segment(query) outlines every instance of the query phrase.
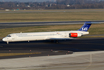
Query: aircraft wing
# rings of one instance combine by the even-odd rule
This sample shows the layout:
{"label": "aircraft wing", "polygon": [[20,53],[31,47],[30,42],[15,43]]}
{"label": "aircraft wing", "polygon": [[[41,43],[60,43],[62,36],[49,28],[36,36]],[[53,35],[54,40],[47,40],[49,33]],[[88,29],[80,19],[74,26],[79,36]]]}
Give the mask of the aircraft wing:
{"label": "aircraft wing", "polygon": [[47,40],[72,40],[77,38],[50,38]]}

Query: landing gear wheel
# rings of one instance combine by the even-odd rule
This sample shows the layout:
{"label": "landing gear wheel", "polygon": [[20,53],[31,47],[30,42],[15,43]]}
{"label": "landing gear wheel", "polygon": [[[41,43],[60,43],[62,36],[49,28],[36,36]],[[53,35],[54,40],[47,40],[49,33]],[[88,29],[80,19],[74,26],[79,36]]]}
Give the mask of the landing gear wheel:
{"label": "landing gear wheel", "polygon": [[59,41],[57,40],[51,40],[52,43],[59,43]]}

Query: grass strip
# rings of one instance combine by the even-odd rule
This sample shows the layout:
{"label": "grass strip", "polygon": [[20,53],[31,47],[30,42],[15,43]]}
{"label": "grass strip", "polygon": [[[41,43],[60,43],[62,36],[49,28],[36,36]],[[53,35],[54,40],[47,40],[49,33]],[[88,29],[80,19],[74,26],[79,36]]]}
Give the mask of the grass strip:
{"label": "grass strip", "polygon": [[[59,25],[45,26],[36,26],[28,27],[24,27],[10,28],[0,29],[0,37],[4,37],[8,35],[9,34],[13,33],[17,33],[24,32],[22,33],[27,32],[44,32],[57,31],[64,31],[77,30],[81,28],[83,24],[74,24],[72,25]],[[104,24],[92,24],[92,25],[89,30],[90,34],[91,35],[95,35],[104,34]]]}
{"label": "grass strip", "polygon": [[13,56],[24,55],[37,54],[41,54],[41,52],[35,52],[33,53],[0,53],[0,57],[9,56]]}
{"label": "grass strip", "polygon": [[0,22],[28,22],[43,21],[83,21],[98,20],[104,20],[104,16],[103,18],[104,14],[104,11],[95,11],[97,10],[85,11],[83,10],[79,12],[76,12],[80,10],[76,10],[70,11],[69,9],[69,12],[31,12],[25,13],[27,12],[21,13],[0,13]]}

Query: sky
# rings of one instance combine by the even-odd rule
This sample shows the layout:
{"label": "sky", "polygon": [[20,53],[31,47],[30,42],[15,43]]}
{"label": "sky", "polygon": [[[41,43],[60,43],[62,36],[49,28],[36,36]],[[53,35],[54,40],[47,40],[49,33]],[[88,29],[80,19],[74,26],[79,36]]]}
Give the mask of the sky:
{"label": "sky", "polygon": [[12,2],[16,1],[19,2],[17,1],[22,2],[39,2],[50,1],[56,1],[54,0],[0,0],[0,2],[5,2],[9,1],[7,2],[12,1]]}

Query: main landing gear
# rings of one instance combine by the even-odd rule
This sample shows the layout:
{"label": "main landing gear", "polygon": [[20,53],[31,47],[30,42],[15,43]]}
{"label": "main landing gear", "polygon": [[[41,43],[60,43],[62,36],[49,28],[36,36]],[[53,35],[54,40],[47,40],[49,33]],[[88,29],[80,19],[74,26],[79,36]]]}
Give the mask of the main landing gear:
{"label": "main landing gear", "polygon": [[57,40],[51,40],[52,43],[59,43],[59,41]]}

